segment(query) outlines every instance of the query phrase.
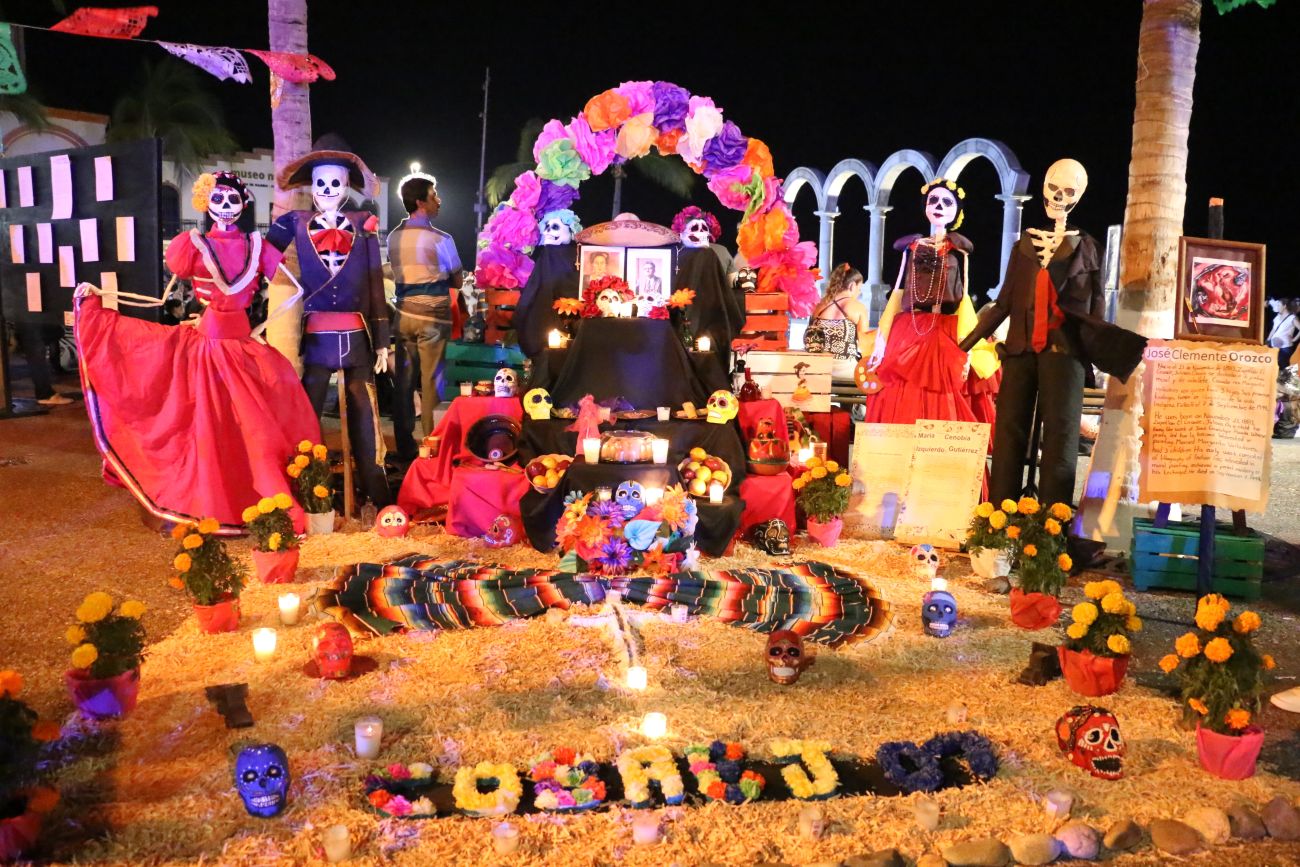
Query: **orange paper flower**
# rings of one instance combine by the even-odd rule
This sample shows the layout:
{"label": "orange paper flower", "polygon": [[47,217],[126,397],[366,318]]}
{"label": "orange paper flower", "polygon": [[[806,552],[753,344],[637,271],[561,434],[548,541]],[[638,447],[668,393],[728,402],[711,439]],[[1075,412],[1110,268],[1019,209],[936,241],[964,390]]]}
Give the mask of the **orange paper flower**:
{"label": "orange paper flower", "polygon": [[673,308],[683,308],[692,304],[696,294],[694,290],[689,288],[683,288],[673,292],[669,300],[669,306]]}
{"label": "orange paper flower", "polygon": [[581,299],[564,297],[555,300],[553,304],[553,308],[562,315],[577,315],[583,309],[583,303]]}
{"label": "orange paper flower", "polygon": [[754,167],[763,178],[772,177],[774,173],[773,160],[768,146],[760,139],[751,137],[748,142],[745,154],[741,163]]}
{"label": "orange paper flower", "polygon": [[630,106],[627,98],[611,89],[591,98],[584,107],[583,112],[591,129],[595,132],[619,126],[631,117]]}
{"label": "orange paper flower", "polygon": [[672,131],[661,133],[655,142],[655,148],[659,151],[661,155],[668,156],[676,154],[679,141],[684,134],[684,130],[672,130]]}

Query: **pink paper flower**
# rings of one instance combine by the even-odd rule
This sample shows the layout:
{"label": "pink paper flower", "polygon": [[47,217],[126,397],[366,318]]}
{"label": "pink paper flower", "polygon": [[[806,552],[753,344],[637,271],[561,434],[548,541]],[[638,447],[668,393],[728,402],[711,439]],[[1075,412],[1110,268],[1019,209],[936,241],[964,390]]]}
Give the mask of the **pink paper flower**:
{"label": "pink paper flower", "polygon": [[573,142],[578,155],[590,168],[592,175],[598,175],[606,169],[614,157],[616,141],[618,133],[613,128],[594,132],[585,115],[581,113],[566,127],[569,139]]}
{"label": "pink paper flower", "polygon": [[718,198],[723,205],[733,210],[747,210],[751,202],[751,190],[746,186],[751,183],[754,170],[751,166],[742,163],[715,173],[708,182],[708,187]]}
{"label": "pink paper flower", "polygon": [[490,245],[479,253],[475,274],[476,284],[480,286],[507,289],[520,288],[526,283],[534,264],[528,257],[514,251],[494,245]]}
{"label": "pink paper flower", "polygon": [[402,816],[409,815],[413,812],[413,808],[410,802],[403,796],[397,795],[387,802],[383,809],[390,814],[394,816]]}
{"label": "pink paper flower", "polygon": [[654,83],[650,81],[622,82],[614,91],[627,99],[630,113],[633,117],[646,112],[654,113],[655,107],[655,100],[653,90]]}
{"label": "pink paper flower", "polygon": [[533,160],[540,162],[542,153],[548,145],[557,140],[568,137],[568,132],[563,124],[557,119],[553,119],[544,126],[533,147]]}
{"label": "pink paper flower", "polygon": [[399,762],[389,764],[385,769],[388,776],[395,780],[404,780],[408,779],[412,776],[405,764]]}
{"label": "pink paper flower", "polygon": [[524,252],[536,245],[540,239],[536,220],[530,211],[512,207],[508,204],[502,204],[490,217],[483,233],[492,245],[497,245]]}
{"label": "pink paper flower", "polygon": [[531,212],[535,211],[540,197],[541,189],[541,182],[534,171],[526,171],[515,178],[515,187],[509,199],[510,203],[516,208]]}

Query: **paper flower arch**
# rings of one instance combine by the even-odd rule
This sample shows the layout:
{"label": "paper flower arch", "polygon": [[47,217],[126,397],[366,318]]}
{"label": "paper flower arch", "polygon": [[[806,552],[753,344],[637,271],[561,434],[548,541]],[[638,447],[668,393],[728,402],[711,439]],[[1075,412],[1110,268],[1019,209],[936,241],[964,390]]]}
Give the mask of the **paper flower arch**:
{"label": "paper flower arch", "polygon": [[538,240],[537,221],[549,211],[568,208],[577,198],[580,183],[605,171],[610,165],[646,155],[653,146],[662,155],[678,154],[699,174],[724,206],[743,212],[736,245],[751,267],[759,270],[758,292],[786,291],[792,315],[807,316],[817,299],[816,246],[811,242],[800,242],[795,217],[782,195],[782,179],[775,177],[770,149],[759,139],[745,136],[708,97],[693,96],[684,88],[669,82],[625,82],[596,96],[566,125],[554,119],[547,123],[532,148],[537,168],[518,175],[512,196],[496,208],[479,237],[475,277],[477,285],[514,289],[525,285],[534,265],[530,255]]}

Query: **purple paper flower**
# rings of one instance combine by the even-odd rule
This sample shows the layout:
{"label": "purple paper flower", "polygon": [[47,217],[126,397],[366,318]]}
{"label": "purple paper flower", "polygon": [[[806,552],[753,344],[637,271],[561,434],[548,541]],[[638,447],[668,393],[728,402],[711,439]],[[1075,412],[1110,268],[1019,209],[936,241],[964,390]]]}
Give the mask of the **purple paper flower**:
{"label": "purple paper flower", "polygon": [[614,91],[625,97],[628,101],[631,116],[654,111],[655,107],[654,83],[650,81],[622,82]]}
{"label": "purple paper flower", "polygon": [[518,176],[515,180],[515,186],[509,201],[518,209],[530,211],[535,211],[541,191],[541,182],[534,171],[526,171]]}
{"label": "purple paper flower", "polygon": [[544,126],[533,147],[533,160],[540,162],[542,153],[548,145],[554,141],[568,137],[568,132],[563,124],[557,119],[553,119]]}
{"label": "purple paper flower", "polygon": [[548,180],[542,180],[539,194],[534,213],[546,214],[552,211],[568,209],[579,197],[579,189],[563,184],[557,184]]}
{"label": "purple paper flower", "polygon": [[704,145],[702,154],[706,162],[705,176],[710,177],[719,171],[733,167],[742,160],[747,148],[748,140],[733,122],[726,121],[719,132]]}
{"label": "purple paper flower", "polygon": [[653,84],[652,90],[654,101],[654,126],[662,133],[684,129],[690,94],[686,89],[669,82],[659,81]]}
{"label": "purple paper flower", "polygon": [[568,136],[573,142],[578,155],[587,165],[595,176],[605,171],[613,157],[618,133],[614,128],[595,133],[591,128],[584,114],[579,113],[567,127]]}
{"label": "purple paper flower", "polygon": [[588,513],[594,516],[608,521],[616,528],[621,528],[624,522],[624,518],[621,506],[611,501],[597,501],[590,507]]}
{"label": "purple paper flower", "polygon": [[631,562],[633,554],[632,549],[622,537],[614,536],[606,541],[602,546],[600,556],[596,558],[605,574],[618,574],[626,570]]}

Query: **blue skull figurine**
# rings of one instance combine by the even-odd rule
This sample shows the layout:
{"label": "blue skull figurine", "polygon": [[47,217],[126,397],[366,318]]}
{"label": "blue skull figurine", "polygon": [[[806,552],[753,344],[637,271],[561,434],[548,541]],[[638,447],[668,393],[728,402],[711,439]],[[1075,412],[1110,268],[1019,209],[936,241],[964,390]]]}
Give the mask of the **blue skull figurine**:
{"label": "blue skull figurine", "polygon": [[243,748],[237,758],[235,769],[235,781],[238,792],[249,814],[256,817],[269,818],[278,815],[285,807],[290,781],[290,772],[286,754],[279,746],[271,744],[260,744]]}
{"label": "blue skull figurine", "polygon": [[630,520],[640,513],[644,507],[644,488],[640,483],[633,481],[628,481],[620,484],[617,488],[615,494],[615,502],[622,510],[625,520]]}
{"label": "blue skull figurine", "polygon": [[932,590],[923,595],[921,615],[925,631],[932,636],[943,638],[951,634],[957,623],[957,604],[955,599],[947,590]]}

